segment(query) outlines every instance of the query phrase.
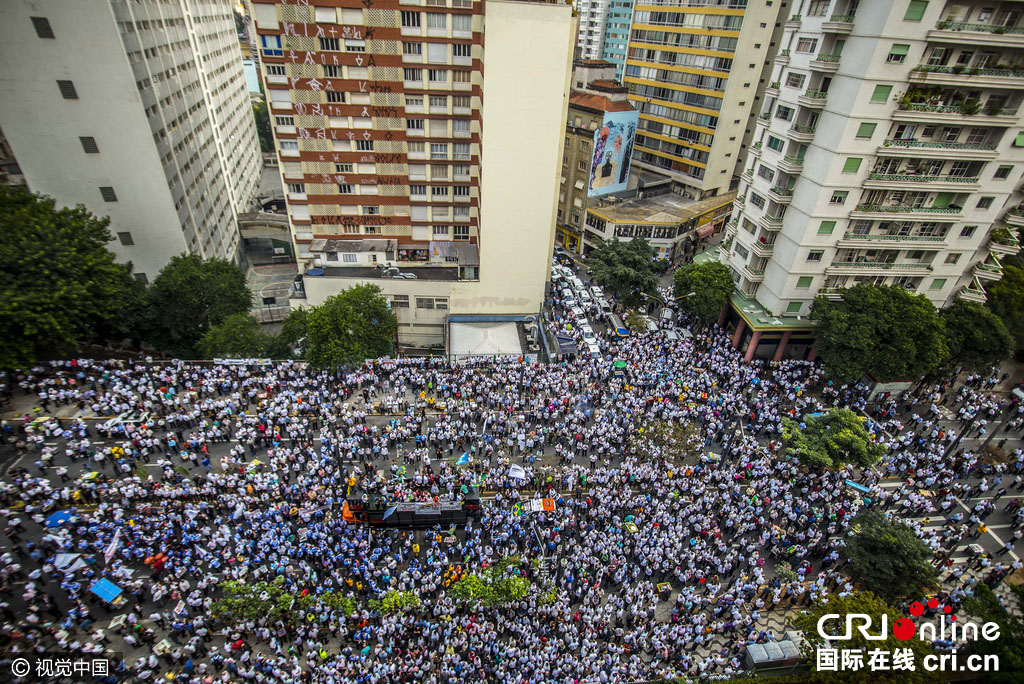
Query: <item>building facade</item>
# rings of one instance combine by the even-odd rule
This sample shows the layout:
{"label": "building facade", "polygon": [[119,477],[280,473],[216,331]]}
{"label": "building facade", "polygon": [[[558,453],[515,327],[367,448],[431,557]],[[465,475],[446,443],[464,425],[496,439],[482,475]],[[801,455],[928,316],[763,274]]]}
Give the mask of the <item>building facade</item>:
{"label": "building facade", "polygon": [[734,298],[733,317],[743,318],[749,336],[737,335],[737,345],[787,341],[789,337],[758,330],[757,320],[786,319],[793,330],[808,330],[807,317],[815,295],[840,297],[843,289],[857,284],[894,285],[925,296],[940,308],[959,298],[984,302],[986,285],[1001,277],[1001,257],[1016,252],[1021,180],[1024,175],[1024,117],[1024,36],[1018,3],[945,3],[914,0],[857,7],[856,0],[803,0],[789,17],[741,185],[723,256],[735,275],[740,303]]}
{"label": "building facade", "polygon": [[81,0],[72,3],[49,0],[14,0],[4,3],[0,53],[0,123],[31,191],[53,196],[60,205],[84,205],[97,215],[111,217],[112,249],[121,261],[132,261],[136,277],[143,281],[153,278],[172,256],[185,252],[235,260],[239,253],[238,213],[249,209],[259,180],[261,159],[239,54],[234,13],[230,0],[203,2],[195,0]]}
{"label": "building facade", "polygon": [[[373,281],[391,299],[399,321],[399,341],[414,346],[436,347],[446,341],[449,316],[530,316],[540,311],[553,241],[562,133],[564,129],[575,23],[570,5],[541,2],[450,0],[316,0],[306,3],[252,0],[251,9],[297,255],[304,272],[294,305],[312,305],[358,282]],[[395,250],[337,250],[340,241],[394,239]]]}
{"label": "building facade", "polygon": [[674,191],[695,200],[736,189],[736,178],[742,170],[742,149],[751,134],[750,113],[759,111],[771,55],[782,32],[778,17],[787,3],[749,3],[745,0],[680,0],[669,5],[635,3],[625,73],[631,99],[640,113],[635,165],[672,178]]}
{"label": "building facade", "polygon": [[630,29],[632,21],[633,8],[634,0],[608,0],[608,9],[606,15],[604,40],[600,58],[615,64],[615,80],[621,82],[624,76],[625,60],[628,48]]}

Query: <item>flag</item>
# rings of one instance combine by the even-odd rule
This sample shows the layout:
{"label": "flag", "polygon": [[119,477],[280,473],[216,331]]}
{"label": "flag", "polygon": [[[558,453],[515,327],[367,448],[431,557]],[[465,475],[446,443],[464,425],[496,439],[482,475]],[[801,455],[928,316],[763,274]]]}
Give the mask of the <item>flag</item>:
{"label": "flag", "polygon": [[456,461],[456,465],[462,466],[463,465],[467,465],[469,462],[469,456],[468,452],[464,452]]}
{"label": "flag", "polygon": [[106,563],[109,564],[114,556],[119,546],[122,528],[118,527],[110,543],[104,552],[104,558]]}
{"label": "flag", "polygon": [[508,475],[512,478],[515,479],[526,479],[526,472],[522,466],[517,464],[514,464],[509,467]]}

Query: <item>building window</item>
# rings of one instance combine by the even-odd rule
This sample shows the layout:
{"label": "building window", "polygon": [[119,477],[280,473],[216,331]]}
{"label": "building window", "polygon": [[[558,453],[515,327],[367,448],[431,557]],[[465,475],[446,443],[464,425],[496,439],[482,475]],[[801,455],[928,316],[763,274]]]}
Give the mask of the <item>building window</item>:
{"label": "building window", "polygon": [[933,280],[929,288],[931,290],[940,290],[944,287],[946,283],[946,279],[942,278],[938,278]]}
{"label": "building window", "polygon": [[431,159],[435,160],[448,158],[448,143],[430,143],[430,151]]}
{"label": "building window", "polygon": [[428,69],[428,80],[432,83],[447,83],[447,70],[441,69]]}
{"label": "building window", "polygon": [[434,309],[434,298],[430,297],[417,297],[416,299],[417,309]]}
{"label": "building window", "polygon": [[887,58],[887,63],[900,64],[904,63],[909,50],[909,44],[893,44]]}
{"label": "building window", "polygon": [[960,238],[969,238],[973,236],[976,231],[977,226],[965,226],[962,230],[960,234]]}
{"label": "building window", "polygon": [[340,51],[340,42],[338,38],[319,38],[320,49],[326,51]]}
{"label": "building window", "polygon": [[805,75],[791,71],[787,76],[786,81],[786,86],[797,89],[802,89],[806,79]]}
{"label": "building window", "polygon": [[327,98],[327,102],[332,103],[345,103],[345,93],[341,91],[329,90],[326,92]]}
{"label": "building window", "polygon": [[469,58],[471,55],[471,44],[453,44],[452,48],[453,52],[453,57]]}
{"label": "building window", "polygon": [[426,185],[418,184],[411,184],[410,187],[410,195],[417,196],[417,195],[424,196],[427,194]]}
{"label": "building window", "polygon": [[335,168],[337,173],[353,173],[353,163],[336,163]]}
{"label": "building window", "polygon": [[120,242],[123,246],[133,246],[134,242],[130,232],[118,232],[117,235]]}
{"label": "building window", "polygon": [[432,110],[436,108],[443,109],[447,110],[448,104],[448,100],[447,96],[441,95],[440,96],[434,95],[429,96],[429,105]]}
{"label": "building window", "polygon": [[107,186],[103,186],[99,188],[102,199],[107,202],[116,202],[117,200],[116,194],[113,187]]}
{"label": "building window", "polygon": [[288,183],[288,190],[290,194],[305,194],[305,185],[301,183]]}
{"label": "building window", "polygon": [[776,108],[776,118],[786,121],[792,121],[794,112],[794,109],[779,104]]}
{"label": "building window", "polygon": [[447,198],[449,194],[447,186],[431,186],[431,194],[432,198]]}
{"label": "building window", "polygon": [[299,149],[297,141],[293,140],[281,140],[280,145],[282,150],[292,150],[296,151]]}
{"label": "building window", "polygon": [[411,82],[418,82],[422,80],[422,69],[406,68],[402,71],[404,71],[404,81]]}
{"label": "building window", "polygon": [[424,131],[424,119],[406,119],[406,126],[407,130],[415,130]]}
{"label": "building window", "polygon": [[811,53],[815,52],[818,44],[818,40],[814,38],[808,38],[799,38],[796,48],[796,52],[805,53]]}
{"label": "building window", "polygon": [[80,142],[85,153],[90,154],[100,153],[94,137],[80,137]]}
{"label": "building window", "polygon": [[955,264],[959,261],[961,254],[959,253],[951,253],[946,255],[945,263],[950,264]]}
{"label": "building window", "polygon": [[908,5],[904,18],[905,21],[921,21],[925,13],[928,4],[927,0],[911,0]]}
{"label": "building window", "polygon": [[800,313],[802,306],[802,302],[795,301],[791,302],[787,306],[787,312],[792,314],[796,313]]}
{"label": "building window", "polygon": [[422,55],[422,43],[416,42],[403,42],[403,54],[408,55],[413,55],[418,56]]}
{"label": "building window", "polygon": [[453,196],[458,197],[470,197],[470,186],[453,186]]}
{"label": "building window", "polygon": [[274,76],[286,76],[286,70],[284,65],[274,64],[267,64],[266,66],[267,74]]}
{"label": "building window", "polygon": [[833,232],[837,221],[822,221],[817,232],[823,235],[831,235]]}
{"label": "building window", "polygon": [[409,308],[409,295],[393,295],[392,302],[393,308]]}
{"label": "building window", "polygon": [[994,175],[994,179],[1004,179],[1008,178],[1010,173],[1012,170],[1012,165],[1005,165],[998,167]]}
{"label": "building window", "polygon": [[456,225],[458,226],[453,226],[453,236],[454,240],[469,240],[470,235],[469,234],[470,230],[469,226],[460,226]]}
{"label": "building window", "polygon": [[283,56],[281,36],[277,35],[261,35],[260,37],[264,55],[269,56]]}
{"label": "building window", "polygon": [[353,184],[345,184],[338,184],[338,192],[341,194],[353,194]]}
{"label": "building window", "polygon": [[880,84],[875,86],[875,87],[870,100],[873,103],[884,103],[888,101],[893,88],[891,85],[882,85]]}
{"label": "building window", "polygon": [[275,116],[275,122],[277,126],[294,126],[294,116]]}
{"label": "building window", "polygon": [[374,151],[374,140],[356,140],[356,147],[358,151]]}
{"label": "building window", "polygon": [[806,289],[810,287],[813,279],[812,276],[802,276],[798,278],[796,286],[799,289]]}
{"label": "building window", "polygon": [[441,13],[427,12],[427,25],[428,29],[447,29],[447,15]]}
{"label": "building window", "polygon": [[453,71],[453,83],[471,83],[471,71]]}
{"label": "building window", "polygon": [[446,238],[449,234],[449,230],[448,226],[434,225],[432,231],[433,237],[442,237]]}
{"label": "building window", "polygon": [[72,81],[68,80],[57,80],[57,83],[60,93],[64,99],[79,99],[76,90]]}
{"label": "building window", "polygon": [[55,37],[48,19],[44,17],[30,17],[31,21],[38,37],[46,39],[54,39]]}
{"label": "building window", "polygon": [[990,196],[980,198],[977,204],[977,209],[986,209],[990,208],[995,198]]}
{"label": "building window", "polygon": [[823,250],[812,250],[808,252],[807,261],[809,262],[818,262],[822,260]]}
{"label": "building window", "polygon": [[848,191],[835,191],[830,199],[830,204],[844,204],[846,200],[848,195]]}
{"label": "building window", "polygon": [[421,26],[421,16],[419,12],[403,11],[401,13],[401,27],[417,28]]}
{"label": "building window", "polygon": [[365,52],[365,40],[345,40],[345,48],[347,52]]}
{"label": "building window", "polygon": [[763,209],[766,203],[766,201],[763,197],[756,193],[750,193],[750,200],[752,204],[760,209]]}
{"label": "building window", "polygon": [[757,175],[763,179],[770,183],[774,180],[775,171],[763,164],[761,164],[758,169]]}
{"label": "building window", "polygon": [[453,15],[452,27],[454,31],[465,31],[467,32],[472,31],[472,16],[467,14],[461,15]]}
{"label": "building window", "polygon": [[873,135],[876,129],[877,125],[876,123],[865,123],[860,123],[856,136],[859,139],[870,139]]}
{"label": "building window", "polygon": [[843,173],[856,173],[859,169],[863,158],[848,157],[845,162],[843,169]]}
{"label": "building window", "polygon": [[783,140],[776,138],[772,136],[769,136],[766,145],[768,148],[777,152],[782,152],[785,146],[785,144]]}
{"label": "building window", "polygon": [[578,161],[578,169],[581,171],[585,171],[587,168],[587,164],[585,160],[582,160]]}

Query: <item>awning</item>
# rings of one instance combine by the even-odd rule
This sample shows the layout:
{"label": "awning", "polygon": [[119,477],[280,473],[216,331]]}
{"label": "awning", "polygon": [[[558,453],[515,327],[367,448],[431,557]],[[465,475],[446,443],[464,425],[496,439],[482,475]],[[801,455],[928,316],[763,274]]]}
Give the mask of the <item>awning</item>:
{"label": "awning", "polygon": [[123,589],[106,578],[102,578],[92,585],[89,590],[94,594],[106,602],[111,604],[123,591]]}
{"label": "awning", "polygon": [[713,234],[715,229],[714,225],[709,224],[702,227],[697,230],[697,234],[699,238],[704,238]]}

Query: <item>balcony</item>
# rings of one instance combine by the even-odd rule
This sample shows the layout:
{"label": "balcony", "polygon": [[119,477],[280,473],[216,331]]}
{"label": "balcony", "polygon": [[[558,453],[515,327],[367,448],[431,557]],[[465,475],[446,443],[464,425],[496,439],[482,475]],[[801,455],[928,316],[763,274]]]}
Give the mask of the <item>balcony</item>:
{"label": "balcony", "polygon": [[754,169],[750,168],[741,173],[741,179],[745,181],[749,184],[753,182],[753,170]]}
{"label": "balcony", "polygon": [[902,205],[859,204],[851,213],[851,218],[872,218],[885,219],[889,218],[904,221],[920,220],[925,221],[935,220],[937,215],[945,219],[962,220],[962,207],[917,207]]}
{"label": "balcony", "polygon": [[1002,227],[992,231],[989,238],[988,248],[993,254],[1002,255],[1016,255],[1020,250],[1020,245],[1018,240],[1009,229]]}
{"label": "balcony", "polygon": [[803,167],[804,159],[802,158],[788,156],[784,156],[782,160],[778,164],[779,170],[789,173],[795,174],[800,172]]}
{"label": "balcony", "polygon": [[996,145],[962,143],[952,143],[894,139],[888,139],[877,149],[877,154],[887,156],[913,158],[955,158],[959,160],[990,160],[997,158]]}
{"label": "balcony", "polygon": [[801,25],[802,17],[800,14],[795,14],[790,17],[785,23],[785,29],[795,30],[799,29]]}
{"label": "balcony", "polygon": [[935,29],[928,32],[927,37],[929,41],[964,43],[985,47],[1001,46],[1018,47],[1020,43],[1020,37],[1024,32],[1024,28],[997,26],[989,24],[975,24],[956,22],[938,22]]}
{"label": "balcony", "polygon": [[819,109],[824,109],[826,102],[827,92],[814,90],[808,90],[798,96],[797,101],[800,105],[810,108]]}
{"label": "balcony", "polygon": [[932,264],[912,262],[864,262],[834,262],[826,268],[826,274],[859,274],[886,273],[893,271],[905,271],[909,274],[932,270]]}
{"label": "balcony", "polygon": [[963,86],[967,78],[971,86],[996,88],[1017,87],[1024,82],[1024,70],[1016,69],[1002,69],[952,66],[919,65],[912,70],[909,77],[909,82],[954,86]]}
{"label": "balcony", "polygon": [[912,190],[936,190],[971,191],[980,189],[980,177],[958,176],[933,176],[917,174],[908,175],[871,173],[864,183],[864,188],[873,189],[879,189],[894,188]]}
{"label": "balcony", "polygon": [[762,149],[763,145],[760,141],[752,145],[749,150],[749,154],[754,157],[757,158],[761,156]]}
{"label": "balcony", "polygon": [[764,279],[764,267],[753,267],[748,264],[744,264],[741,271],[744,277],[751,282],[762,282]]}
{"label": "balcony", "polygon": [[823,296],[833,301],[840,300],[847,290],[849,288],[843,287],[831,287],[827,288],[820,288],[815,295],[819,296]]}
{"label": "balcony", "polygon": [[[900,102],[897,109],[892,116],[893,120],[900,121],[926,122],[951,125],[1012,126],[1017,122],[1017,109],[1003,109],[989,114],[982,110],[972,113],[965,113],[964,107],[957,105],[946,105],[922,103],[910,103]],[[957,84],[964,85],[965,78],[961,77]]]}
{"label": "balcony", "polygon": [[769,84],[766,89],[766,95],[776,97],[780,94],[780,81],[776,81]]}
{"label": "balcony", "polygon": [[793,193],[793,189],[784,189],[779,186],[775,186],[766,192],[767,197],[778,204],[791,204]]}
{"label": "balcony", "polygon": [[828,20],[822,23],[822,32],[837,33],[847,34],[853,31],[854,15],[846,15],[832,14]]}
{"label": "balcony", "polygon": [[760,125],[767,126],[770,124],[771,115],[770,112],[764,112],[759,114],[757,118],[756,123]]}
{"label": "balcony", "polygon": [[785,216],[775,216],[768,214],[763,214],[758,219],[758,223],[767,230],[772,231],[777,231],[781,230]]}
{"label": "balcony", "polygon": [[[978,279],[994,281],[1001,279],[1003,274],[1002,264],[998,263],[980,262],[975,265],[973,272]],[[989,259],[995,259],[990,256]]]}
{"label": "balcony", "polygon": [[788,134],[791,139],[795,141],[807,143],[812,142],[816,130],[816,126],[810,126],[798,124],[794,124],[788,129]]}
{"label": "balcony", "polygon": [[1015,209],[1010,210],[1005,214],[1004,219],[1008,225],[1019,227],[1024,227],[1024,209]]}
{"label": "balcony", "polygon": [[763,242],[759,239],[755,239],[750,245],[750,249],[756,256],[763,257],[770,257],[773,251],[774,245],[774,241],[770,242]]}
{"label": "balcony", "polygon": [[819,54],[815,59],[811,60],[809,65],[811,69],[830,73],[834,73],[838,71],[840,59],[840,55]]}
{"label": "balcony", "polygon": [[980,282],[978,278],[974,278],[971,283],[963,287],[958,294],[959,298],[969,301],[984,304],[987,299],[987,294]]}
{"label": "balcony", "polygon": [[788,65],[790,61],[791,50],[789,49],[780,50],[775,59],[776,64],[783,65]]}
{"label": "balcony", "polygon": [[861,234],[857,234],[847,231],[837,243],[839,247],[876,249],[882,247],[932,249],[943,249],[947,247],[946,237],[911,235]]}

